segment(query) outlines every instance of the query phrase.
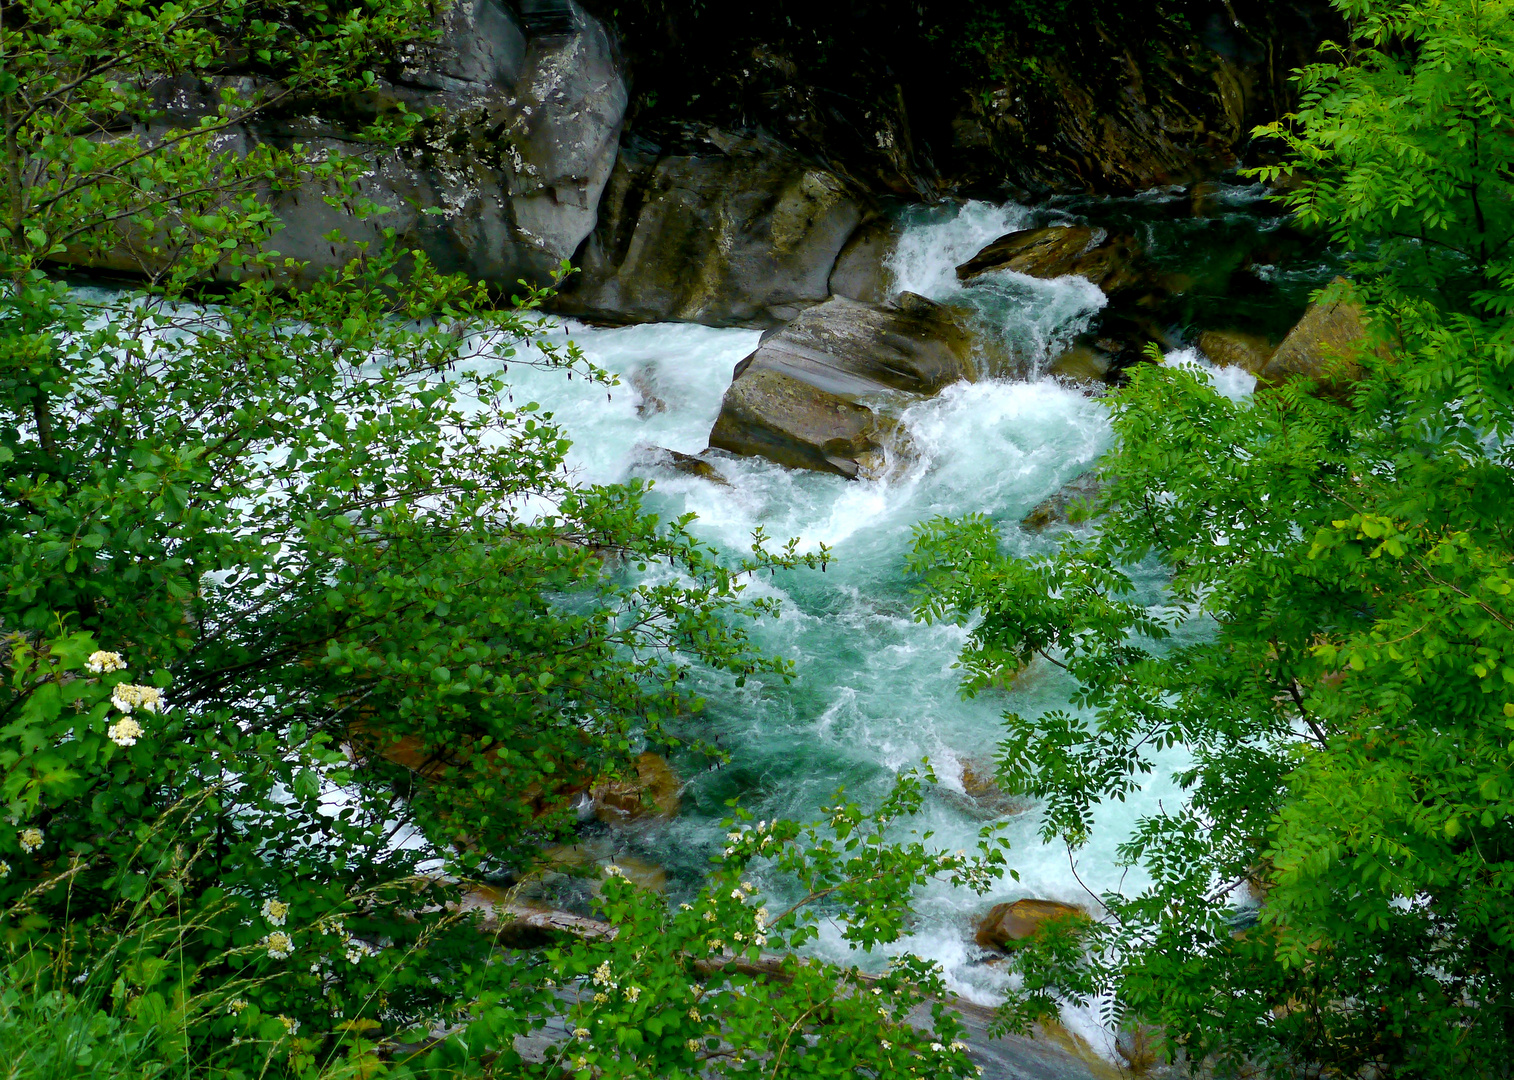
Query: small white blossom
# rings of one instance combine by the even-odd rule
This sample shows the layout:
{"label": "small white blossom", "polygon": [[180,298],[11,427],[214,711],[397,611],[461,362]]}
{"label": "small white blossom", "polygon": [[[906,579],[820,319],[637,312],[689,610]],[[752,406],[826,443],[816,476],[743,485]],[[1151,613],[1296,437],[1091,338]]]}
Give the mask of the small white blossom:
{"label": "small white blossom", "polygon": [[143,728],[133,719],[126,717],[108,727],[107,736],[117,745],[124,748],[134,745],[139,737],[144,734]]}
{"label": "small white blossom", "polygon": [[610,864],[604,867],[604,874],[609,877],[625,878],[625,873],[618,865]]}
{"label": "small white blossom", "polygon": [[0,879],[3,879],[9,876],[11,869],[10,865],[2,860],[0,860]]}
{"label": "small white blossom", "polygon": [[966,1044],[959,1041],[954,1041],[951,1045],[951,1049],[955,1051],[963,1051],[967,1049]]}
{"label": "small white blossom", "polygon": [[358,964],[365,958],[377,955],[379,950],[365,942],[352,938],[348,938],[344,954],[346,960],[351,964]]}
{"label": "small white blossom", "polygon": [[276,898],[265,899],[262,905],[261,913],[272,925],[280,927],[284,926],[291,907],[286,903]]}
{"label": "small white blossom", "polygon": [[595,970],[592,981],[597,985],[604,986],[609,986],[613,985],[613,975],[611,967],[608,961],[603,961]]}
{"label": "small white blossom", "polygon": [[766,934],[762,933],[758,933],[753,936],[753,943],[759,947],[762,947],[766,945],[768,939]]}
{"label": "small white blossom", "polygon": [[626,994],[627,999],[631,1002],[636,1002],[639,998],[641,991],[639,987],[633,985],[627,989]]}
{"label": "small white blossom", "polygon": [[138,706],[148,713],[158,713],[163,707],[164,703],[159,690],[153,687],[130,684],[120,684],[113,689],[111,701],[121,712],[129,714]]}
{"label": "small white blossom", "polygon": [[741,883],[741,887],[747,894],[755,893],[755,886],[751,883],[745,881]]}
{"label": "small white blossom", "polygon": [[733,890],[730,897],[734,900],[740,901],[744,899],[744,894],[739,888]]}
{"label": "small white blossom", "polygon": [[680,903],[679,908],[683,911],[689,911],[693,910],[693,906],[688,903]]}
{"label": "small white blossom", "polygon": [[743,834],[739,832],[731,832],[727,834],[727,840],[732,843],[736,843],[741,841],[743,837]]}
{"label": "small white blossom", "polygon": [[226,1006],[227,1011],[234,1015],[238,1015],[247,1008],[249,1003],[244,999],[239,998],[229,1001]]}
{"label": "small white blossom", "polygon": [[704,914],[704,921],[710,922],[714,922],[716,917],[714,912],[707,910]]}
{"label": "small white blossom", "polygon": [[587,1057],[580,1056],[574,1060],[575,1068],[582,1070],[586,1069],[588,1065]]}
{"label": "small white blossom", "polygon": [[86,663],[86,669],[93,674],[102,674],[123,670],[127,665],[119,653],[101,650],[91,654]]}
{"label": "small white blossom", "polygon": [[20,831],[18,835],[18,842],[24,851],[30,853],[35,851],[43,845],[43,832],[39,828],[30,827]]}
{"label": "small white blossom", "polygon": [[939,1053],[944,1051],[945,1047],[939,1042],[932,1042],[931,1047],[932,1051]]}
{"label": "small white blossom", "polygon": [[287,959],[293,952],[293,941],[289,934],[282,931],[273,931],[263,938],[261,944],[266,948],[270,958],[278,960]]}
{"label": "small white blossom", "polygon": [[697,1052],[701,1048],[698,1039],[689,1039],[686,1044],[687,1048],[691,1052]]}
{"label": "small white blossom", "polygon": [[573,1034],[575,1038],[582,1039],[587,1039],[590,1035],[590,1030],[580,1027],[574,1030]]}
{"label": "small white blossom", "polygon": [[300,1021],[295,1019],[280,1015],[277,1019],[283,1024],[288,1035],[292,1036],[296,1035],[300,1027]]}
{"label": "small white blossom", "polygon": [[724,949],[725,945],[723,940],[718,938],[710,940],[709,945],[710,949],[714,951],[720,951]]}
{"label": "small white blossom", "polygon": [[892,1049],[892,1044],[887,1040],[880,1040],[881,1047],[886,1051]]}
{"label": "small white blossom", "polygon": [[745,936],[744,933],[738,930],[733,932],[733,937],[737,942],[741,942],[745,940]]}
{"label": "small white blossom", "polygon": [[603,992],[599,992],[593,995],[593,1002],[597,1005],[601,1005],[605,1004],[610,1000],[607,994]]}
{"label": "small white blossom", "polygon": [[701,1016],[697,1008],[691,1007],[688,1011],[689,1018],[696,1023],[701,1021]]}
{"label": "small white blossom", "polygon": [[767,907],[759,907],[755,913],[755,920],[756,926],[760,929],[766,926],[770,917]]}

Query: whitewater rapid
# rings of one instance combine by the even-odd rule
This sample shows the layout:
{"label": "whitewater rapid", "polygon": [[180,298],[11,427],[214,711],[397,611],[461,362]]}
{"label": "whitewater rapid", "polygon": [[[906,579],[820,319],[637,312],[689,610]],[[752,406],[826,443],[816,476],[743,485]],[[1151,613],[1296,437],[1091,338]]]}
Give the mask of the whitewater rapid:
{"label": "whitewater rapid", "polygon": [[[698,733],[730,754],[729,765],[684,776],[683,813],[670,822],[640,824],[597,839],[601,847],[663,866],[674,888],[694,886],[723,842],[719,823],[733,797],[759,817],[813,819],[840,788],[864,804],[880,798],[900,771],[929,758],[941,783],[915,826],[944,848],[973,848],[986,815],[964,794],[964,768],[989,776],[1005,710],[1030,715],[1067,705],[1068,685],[1053,670],[1033,666],[1010,690],[962,700],[954,665],[965,631],[915,622],[903,564],[915,524],[935,516],[983,512],[1001,524],[1008,549],[1029,554],[1054,542],[1019,530],[1017,523],[1029,509],[1090,467],[1110,443],[1108,416],[1097,398],[1033,373],[1094,318],[1105,298],[1082,277],[1042,281],[1013,274],[992,275],[969,290],[958,283],[953,268],[996,237],[1031,220],[1023,206],[972,203],[913,211],[890,265],[894,286],[969,308],[1033,377],[958,384],[904,414],[914,457],[878,480],[853,482],[726,454],[711,459],[730,484],[646,468],[648,447],[700,454],[736,363],[757,347],[759,332],[681,324],[602,329],[567,323],[552,337],[576,342],[595,363],[621,375],[622,385],[608,391],[547,371],[512,367],[516,400],[533,399],[560,421],[574,439],[569,464],[585,482],[618,482],[637,474],[655,479],[649,506],[669,516],[693,512],[696,533],[732,555],[746,551],[758,525],[779,541],[794,536],[803,550],[831,546],[835,559],[826,571],[800,570],[752,585],[783,600],[782,618],[757,627],[756,642],[795,661],[794,684],[750,682],[740,690],[728,679],[706,674],[701,689],[709,703]],[[913,933],[898,946],[940,962],[954,992],[985,1005],[1001,999],[1005,978],[971,942],[976,921],[995,902],[1033,896],[1096,907],[1090,891],[1141,886],[1114,855],[1137,817],[1179,796],[1169,768],[1153,773],[1135,798],[1103,809],[1092,842],[1070,858],[1066,847],[1039,843],[1034,810],[1007,817],[1011,864],[1020,875],[984,897],[942,886],[929,888],[916,902]],[[1065,1020],[1107,1051],[1108,1037],[1092,1010],[1069,1009]],[[813,950],[832,959],[855,962],[835,933],[823,933]],[[1225,375],[1225,392],[1244,394],[1244,376]],[[1201,357],[1186,352],[1170,359],[1208,369]]]}

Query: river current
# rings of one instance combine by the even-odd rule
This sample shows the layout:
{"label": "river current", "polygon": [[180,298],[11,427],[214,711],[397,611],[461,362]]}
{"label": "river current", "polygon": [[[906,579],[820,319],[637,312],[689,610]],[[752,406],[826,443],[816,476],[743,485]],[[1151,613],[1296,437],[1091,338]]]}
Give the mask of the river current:
{"label": "river current", "polygon": [[[556,332],[623,380],[611,393],[546,371],[520,369],[515,391],[554,413],[574,439],[569,463],[586,481],[615,482],[637,474],[655,479],[649,505],[667,516],[693,512],[696,533],[732,556],[747,550],[755,527],[811,550],[823,542],[835,552],[829,569],[790,571],[752,585],[782,599],[782,617],[757,626],[756,642],[793,660],[797,677],[788,685],[703,677],[707,707],[696,732],[730,754],[724,766],[672,758],[685,784],[678,818],[606,829],[591,825],[584,844],[600,857],[640,860],[663,868],[671,891],[694,888],[724,839],[720,823],[734,797],[760,818],[813,819],[840,788],[866,806],[882,798],[899,772],[929,758],[940,782],[914,826],[945,848],[972,848],[986,819],[1003,818],[1018,879],[985,896],[934,886],[916,899],[912,933],[897,946],[940,962],[954,993],[986,1005],[1001,998],[1004,977],[971,942],[976,921],[993,903],[1031,896],[1097,907],[1089,891],[1140,888],[1137,872],[1118,865],[1114,852],[1140,814],[1180,797],[1169,768],[1153,772],[1136,798],[1103,808],[1092,843],[1075,853],[1038,841],[1036,812],[973,796],[973,776],[989,777],[1006,710],[1031,716],[1067,705],[1068,686],[1053,668],[1034,666],[1009,689],[964,701],[954,665],[965,631],[915,622],[904,564],[914,525],[937,515],[987,514],[1000,523],[1008,550],[1045,550],[1055,538],[1022,532],[1017,523],[1031,508],[1091,466],[1111,442],[1107,413],[1096,396],[1035,375],[956,385],[904,415],[913,453],[878,479],[853,482],[726,454],[712,459],[730,486],[676,473],[646,471],[646,447],[702,452],[735,364],[757,347],[759,331],[658,323],[609,329],[567,324]],[[994,238],[1032,222],[1032,211],[1016,205],[966,204],[913,210],[889,266],[893,288],[972,308],[980,327],[998,335],[1032,372],[1093,319],[1105,298],[1079,276],[1044,281],[1001,273],[967,290],[953,269]],[[1212,368],[1188,350],[1167,359],[1204,367],[1228,394],[1249,393],[1251,376]],[[1097,1044],[1109,1045],[1092,1010],[1069,1008],[1065,1020]],[[812,950],[833,959],[855,962],[835,933],[824,933]]]}

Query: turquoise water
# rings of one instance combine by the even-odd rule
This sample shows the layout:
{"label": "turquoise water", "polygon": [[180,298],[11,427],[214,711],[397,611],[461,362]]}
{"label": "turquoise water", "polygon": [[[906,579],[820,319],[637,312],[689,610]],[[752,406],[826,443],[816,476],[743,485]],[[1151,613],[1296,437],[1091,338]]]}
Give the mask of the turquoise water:
{"label": "turquoise water", "polygon": [[[976,919],[998,901],[1034,896],[1096,906],[1088,891],[1142,885],[1114,860],[1114,851],[1138,815],[1178,796],[1169,768],[1156,770],[1138,798],[1105,809],[1092,843],[1075,854],[1037,841],[1035,811],[964,791],[964,769],[988,776],[1006,709],[1030,715],[1065,706],[1068,687],[1051,666],[1033,666],[1012,688],[964,702],[953,666],[965,631],[914,622],[904,562],[914,525],[933,516],[985,512],[1000,523],[1009,549],[1029,553],[1054,541],[1022,532],[1016,524],[1029,509],[1094,463],[1110,442],[1106,412],[1095,397],[1045,378],[1003,378],[954,386],[904,415],[913,455],[893,461],[882,479],[853,482],[724,454],[711,458],[731,484],[646,469],[646,446],[696,454],[703,450],[734,365],[757,346],[758,332],[683,325],[652,325],[607,329],[570,325],[559,331],[627,384],[611,394],[535,370],[523,374],[516,391],[549,407],[576,438],[570,461],[586,481],[617,481],[636,474],[655,479],[651,504],[666,514],[696,513],[696,532],[732,554],[745,550],[757,525],[808,550],[824,542],[836,555],[828,570],[787,572],[752,586],[783,601],[783,616],[756,629],[759,643],[794,660],[797,677],[791,685],[703,679],[709,709],[689,731],[718,744],[731,760],[718,768],[691,756],[673,759],[685,782],[682,813],[674,820],[589,832],[598,849],[663,865],[674,890],[693,887],[724,840],[719,824],[734,797],[759,817],[813,818],[840,787],[865,804],[881,797],[899,772],[929,757],[940,781],[917,824],[945,848],[971,848],[985,821],[1003,819],[1020,879],[982,897],[940,886],[917,898],[912,935],[900,946],[940,961],[955,992],[986,1004],[998,999],[1004,979],[970,943]],[[961,305],[1034,371],[1096,317],[1103,295],[1080,277],[1041,282],[1010,273],[962,290],[952,269],[990,240],[1033,219],[1025,207],[971,204],[915,211],[891,265],[895,286]],[[1068,1010],[1072,1025],[1096,1037],[1102,1033],[1091,1010]],[[1215,372],[1227,393],[1249,393],[1249,375]],[[835,934],[823,934],[814,951],[850,960]],[[1214,372],[1195,352],[1169,357]]]}

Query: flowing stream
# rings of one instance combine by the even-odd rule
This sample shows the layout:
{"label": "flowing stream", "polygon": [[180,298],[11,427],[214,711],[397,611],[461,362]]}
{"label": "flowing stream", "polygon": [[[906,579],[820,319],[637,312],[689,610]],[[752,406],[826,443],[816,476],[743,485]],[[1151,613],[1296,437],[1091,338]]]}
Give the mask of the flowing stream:
{"label": "flowing stream", "polygon": [[[1028,535],[1016,524],[1028,510],[1093,464],[1110,442],[1106,411],[1096,398],[1047,378],[1003,379],[956,385],[904,415],[916,456],[883,479],[854,482],[730,455],[714,459],[730,486],[672,472],[646,471],[646,446],[697,454],[704,449],[734,365],[757,346],[759,332],[681,324],[602,329],[569,324],[560,331],[626,384],[612,393],[536,369],[522,374],[515,391],[551,410],[576,440],[569,460],[585,480],[608,482],[643,474],[656,479],[650,504],[666,515],[694,512],[697,533],[733,555],[747,550],[753,529],[835,550],[829,570],[789,572],[753,585],[782,598],[783,616],[757,628],[756,641],[793,659],[798,676],[790,686],[704,678],[708,707],[698,732],[729,752],[725,766],[673,759],[685,782],[680,816],[671,821],[587,829],[585,844],[602,858],[639,859],[662,868],[673,891],[693,888],[722,844],[727,800],[737,798],[758,817],[812,820],[840,788],[865,805],[877,802],[899,772],[929,757],[940,781],[916,826],[943,847],[971,849],[985,821],[1004,818],[1018,876],[984,897],[946,887],[929,889],[915,902],[912,934],[899,946],[940,962],[955,993],[985,1004],[999,999],[1004,977],[971,942],[976,920],[995,902],[1030,896],[1093,905],[1089,892],[1142,884],[1115,861],[1115,849],[1139,815],[1179,796],[1168,768],[1153,772],[1136,798],[1103,808],[1092,843],[1075,854],[1037,841],[1036,814],[983,791],[972,778],[989,776],[1005,710],[1031,715],[1066,705],[1068,686],[1049,666],[1035,665],[1009,689],[964,701],[953,665],[965,636],[961,629],[915,622],[904,564],[914,525],[933,516],[983,512],[1001,524],[1008,549],[1028,553],[1051,545],[1052,537]],[[953,268],[1007,230],[1069,219],[1070,210],[970,203],[912,210],[891,265],[894,287],[972,308],[980,325],[1001,335],[1009,351],[1036,366],[1088,325],[1105,301],[1098,289],[1077,276],[1044,281],[1013,274],[992,275],[968,290],[958,283]],[[1067,1022],[1107,1048],[1096,1017],[1086,1010],[1069,1010]],[[1214,372],[1225,392],[1244,395],[1253,382],[1244,372]],[[832,932],[813,947],[824,956],[855,961]],[[1254,236],[1267,232],[1274,220],[1251,215],[1240,226]],[[1214,370],[1191,350],[1168,358]]]}

